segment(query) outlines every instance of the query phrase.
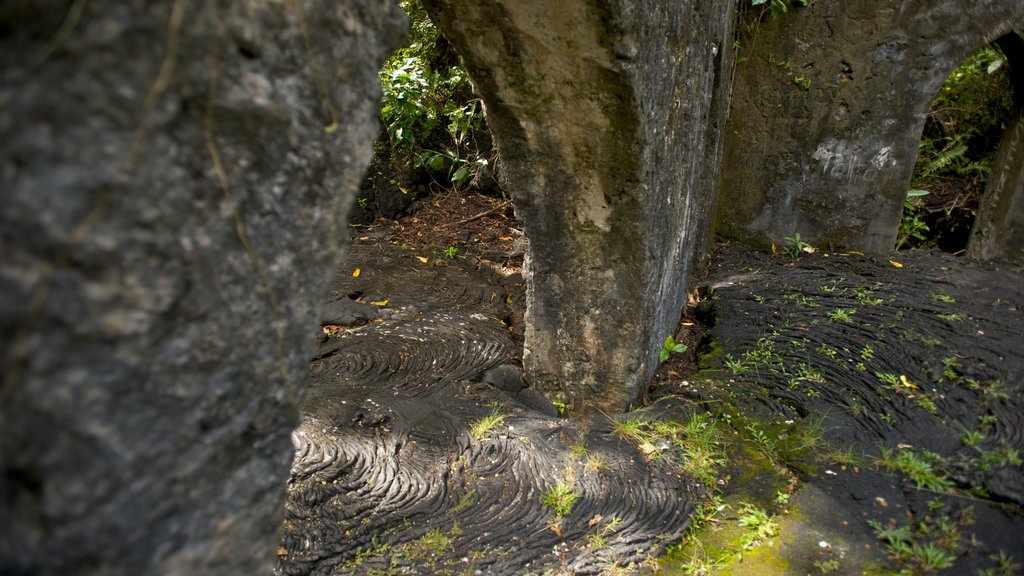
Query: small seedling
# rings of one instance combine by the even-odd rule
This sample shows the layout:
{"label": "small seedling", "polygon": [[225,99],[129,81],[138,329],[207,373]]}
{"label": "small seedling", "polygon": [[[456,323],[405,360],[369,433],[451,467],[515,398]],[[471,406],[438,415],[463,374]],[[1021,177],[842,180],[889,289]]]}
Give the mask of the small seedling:
{"label": "small seedling", "polygon": [[684,353],[687,349],[687,344],[675,341],[674,337],[670,335],[666,337],[659,352],[659,359],[660,363],[666,362],[672,353]]}
{"label": "small seedling", "polygon": [[444,250],[444,254],[447,258],[451,259],[455,258],[458,252],[458,248],[454,246],[449,246]]}
{"label": "small seedling", "polygon": [[828,313],[828,317],[831,321],[836,322],[848,323],[852,321],[852,317],[856,310],[850,309],[837,308]]}
{"label": "small seedling", "polygon": [[802,240],[800,233],[796,233],[793,237],[785,237],[784,240],[792,245],[791,247],[784,252],[794,259],[798,258],[803,253],[813,253],[815,250],[810,244]]}

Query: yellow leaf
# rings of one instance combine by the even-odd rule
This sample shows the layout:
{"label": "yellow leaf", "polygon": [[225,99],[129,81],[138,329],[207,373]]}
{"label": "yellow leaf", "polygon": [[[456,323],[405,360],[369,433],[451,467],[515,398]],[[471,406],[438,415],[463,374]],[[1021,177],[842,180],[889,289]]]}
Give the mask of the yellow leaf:
{"label": "yellow leaf", "polygon": [[889,262],[895,267],[898,268],[902,268],[903,266],[903,264],[899,262],[894,260],[890,260]]}
{"label": "yellow leaf", "polygon": [[775,244],[773,243],[772,242],[771,249],[773,255],[777,255],[777,248]]}
{"label": "yellow leaf", "polygon": [[416,256],[417,259],[423,263],[426,263],[430,260],[426,257],[418,256]]}
{"label": "yellow leaf", "polygon": [[386,299],[382,301],[373,301],[369,303],[372,305],[382,307],[387,305],[389,301],[389,300]]}
{"label": "yellow leaf", "polygon": [[646,455],[653,454],[651,453],[657,452],[657,448],[652,444],[648,442],[644,442],[638,446],[639,450]]}
{"label": "yellow leaf", "polygon": [[353,271],[352,276],[355,277],[359,277],[360,273],[361,275],[361,269],[359,268],[357,268]]}
{"label": "yellow leaf", "polygon": [[340,128],[339,124],[335,121],[330,125],[324,128],[324,132],[327,134],[331,134],[335,132]]}
{"label": "yellow leaf", "polygon": [[857,255],[864,256],[864,253],[859,251],[850,251],[845,254],[847,255]]}
{"label": "yellow leaf", "polygon": [[900,378],[902,384],[908,388],[909,388],[913,389],[918,387],[914,384],[915,383],[910,382],[905,375],[901,375]]}

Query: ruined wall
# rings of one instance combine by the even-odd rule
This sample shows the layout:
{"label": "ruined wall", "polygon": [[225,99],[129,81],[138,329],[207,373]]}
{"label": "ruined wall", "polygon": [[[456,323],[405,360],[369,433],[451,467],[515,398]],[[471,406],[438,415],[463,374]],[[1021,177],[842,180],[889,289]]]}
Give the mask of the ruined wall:
{"label": "ruined wall", "polygon": [[555,3],[543,1],[426,0],[427,9],[462,56],[486,105],[487,118],[505,166],[506,186],[512,192],[529,244],[527,259],[528,305],[524,363],[531,385],[575,409],[623,410],[639,399],[655,367],[659,343],[676,328],[691,265],[704,246],[714,194],[718,150],[717,139],[707,140],[722,113],[721,101],[713,98],[724,65],[722,55],[731,33],[731,2],[662,1],[642,4],[580,0]]}
{"label": "ruined wall", "polygon": [[321,294],[334,266],[353,189],[367,162],[377,127],[377,68],[404,33],[404,18],[390,0],[251,0],[247,2],[11,0],[0,5],[0,359],[3,367],[0,397],[0,574],[267,574],[270,569],[292,451],[289,439],[304,386]]}
{"label": "ruined wall", "polygon": [[781,243],[798,232],[803,239],[818,246],[845,246],[878,253],[892,250],[926,114],[939,87],[958,64],[979,48],[1001,36],[1024,19],[1024,1],[990,0],[936,2],[932,0],[813,0],[807,8],[793,8],[788,14],[757,24],[747,17],[739,56],[745,60],[737,66],[722,174],[717,230],[725,234],[758,243]]}

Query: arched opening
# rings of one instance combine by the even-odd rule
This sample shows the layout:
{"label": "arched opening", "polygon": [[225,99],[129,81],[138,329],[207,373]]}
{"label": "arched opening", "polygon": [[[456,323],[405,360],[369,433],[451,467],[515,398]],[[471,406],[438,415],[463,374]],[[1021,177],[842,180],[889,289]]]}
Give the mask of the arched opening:
{"label": "arched opening", "polygon": [[966,249],[976,215],[1004,133],[1011,125],[1019,106],[1020,91],[1010,70],[1009,43],[1015,36],[1011,34],[981,48],[962,62],[949,76],[935,97],[925,120],[917,158],[897,238],[897,249],[931,246],[950,253],[961,253]]}
{"label": "arched opening", "polygon": [[484,116],[483,105],[460,58],[444,35],[431,21],[420,0],[402,0],[398,3],[409,19],[410,31],[405,43],[383,65],[380,72],[382,90],[381,131],[375,143],[373,158],[350,212],[350,223],[358,230],[370,230],[394,244],[428,258],[448,260],[485,253],[493,259],[505,254],[521,256],[521,231],[515,219],[511,198],[498,182],[498,156]]}

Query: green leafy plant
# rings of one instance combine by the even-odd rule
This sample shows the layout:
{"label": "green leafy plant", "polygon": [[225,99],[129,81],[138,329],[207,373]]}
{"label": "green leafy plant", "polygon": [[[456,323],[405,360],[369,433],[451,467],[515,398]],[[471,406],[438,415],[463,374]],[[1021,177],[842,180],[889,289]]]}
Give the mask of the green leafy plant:
{"label": "green leafy plant", "polygon": [[479,98],[475,97],[469,76],[437,28],[433,25],[419,0],[402,0],[398,3],[409,18],[411,29],[407,44],[395,52],[385,63],[380,73],[382,89],[382,107],[380,113],[392,149],[418,167],[425,167],[434,172],[445,174],[449,183],[458,187],[468,182],[473,175],[489,165],[487,158],[491,151],[480,149],[474,136],[485,128],[483,109]]}
{"label": "green leafy plant", "polygon": [[747,503],[742,503],[738,520],[739,525],[751,531],[744,538],[743,549],[748,550],[760,545],[776,535],[779,529],[778,523],[763,509],[753,504]]}
{"label": "green leafy plant", "polygon": [[675,341],[674,337],[670,335],[666,337],[659,352],[659,362],[663,363],[667,361],[672,353],[684,353],[687,349],[687,344]]}
{"label": "green leafy plant", "polygon": [[803,252],[813,252],[814,250],[810,244],[802,240],[800,233],[796,233],[791,237],[786,237],[783,239],[791,245],[786,251],[787,255],[794,259],[798,258]]}
{"label": "green leafy plant", "polygon": [[458,248],[454,246],[450,246],[444,249],[444,255],[450,259],[454,259],[458,252]]}

